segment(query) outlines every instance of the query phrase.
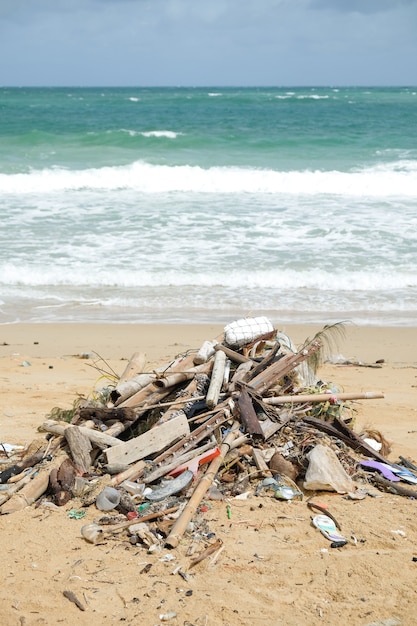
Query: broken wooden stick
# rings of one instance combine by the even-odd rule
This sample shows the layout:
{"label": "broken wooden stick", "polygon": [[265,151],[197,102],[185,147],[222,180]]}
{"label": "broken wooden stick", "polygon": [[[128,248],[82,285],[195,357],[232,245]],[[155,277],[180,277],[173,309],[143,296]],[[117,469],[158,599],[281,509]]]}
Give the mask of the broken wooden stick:
{"label": "broken wooden stick", "polygon": [[173,548],[178,546],[180,540],[187,527],[189,522],[195,513],[199,504],[207,491],[212,484],[218,471],[222,464],[225,456],[230,449],[232,443],[239,433],[239,422],[234,422],[231,429],[224,439],[220,448],[220,455],[212,460],[206,472],[198,483],[191,497],[182,512],[180,516],[176,521],[170,533],[166,539],[165,545]]}

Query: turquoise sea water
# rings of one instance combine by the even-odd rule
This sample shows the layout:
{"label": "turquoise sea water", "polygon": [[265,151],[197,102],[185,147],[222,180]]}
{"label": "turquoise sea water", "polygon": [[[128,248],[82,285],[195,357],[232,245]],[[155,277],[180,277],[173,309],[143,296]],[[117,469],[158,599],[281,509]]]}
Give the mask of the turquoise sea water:
{"label": "turquoise sea water", "polygon": [[361,324],[411,325],[417,322],[417,88],[318,88],[177,88],[41,88],[0,89],[0,323],[20,321],[197,322],[227,322],[244,314],[267,314],[275,322],[328,322],[348,319]]}

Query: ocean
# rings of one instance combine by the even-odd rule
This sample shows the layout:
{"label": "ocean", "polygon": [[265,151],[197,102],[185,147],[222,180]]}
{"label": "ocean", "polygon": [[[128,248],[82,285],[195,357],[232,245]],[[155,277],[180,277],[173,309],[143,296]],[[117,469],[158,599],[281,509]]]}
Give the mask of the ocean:
{"label": "ocean", "polygon": [[348,320],[359,325],[417,325],[417,88],[140,88],[0,88],[0,322],[227,323],[245,315],[267,315],[274,324],[305,323],[324,324]]}

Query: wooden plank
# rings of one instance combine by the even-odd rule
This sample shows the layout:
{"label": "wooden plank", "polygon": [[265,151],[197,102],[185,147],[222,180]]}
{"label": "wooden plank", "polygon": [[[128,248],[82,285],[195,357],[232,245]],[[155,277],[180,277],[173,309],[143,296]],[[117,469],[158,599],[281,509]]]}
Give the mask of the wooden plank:
{"label": "wooden plank", "polygon": [[185,415],[181,414],[176,417],[151,429],[137,437],[108,449],[104,453],[107,463],[120,463],[126,465],[146,457],[162,450],[176,440],[188,435],[190,432],[188,421]]}

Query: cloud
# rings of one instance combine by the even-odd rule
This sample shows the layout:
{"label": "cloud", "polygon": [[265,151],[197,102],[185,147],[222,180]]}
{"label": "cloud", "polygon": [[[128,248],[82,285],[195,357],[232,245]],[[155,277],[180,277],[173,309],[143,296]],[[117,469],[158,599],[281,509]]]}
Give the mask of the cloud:
{"label": "cloud", "polygon": [[238,0],[0,0],[0,54],[10,60],[2,73],[3,84],[112,84],[200,85],[215,84],[392,84],[417,82],[414,60],[417,54],[415,32],[417,0],[257,0],[253,2]]}
{"label": "cloud", "polygon": [[396,11],[408,5],[416,4],[417,0],[310,0],[311,9],[322,9],[329,10],[333,12],[350,13],[358,13],[366,15],[390,11]]}

